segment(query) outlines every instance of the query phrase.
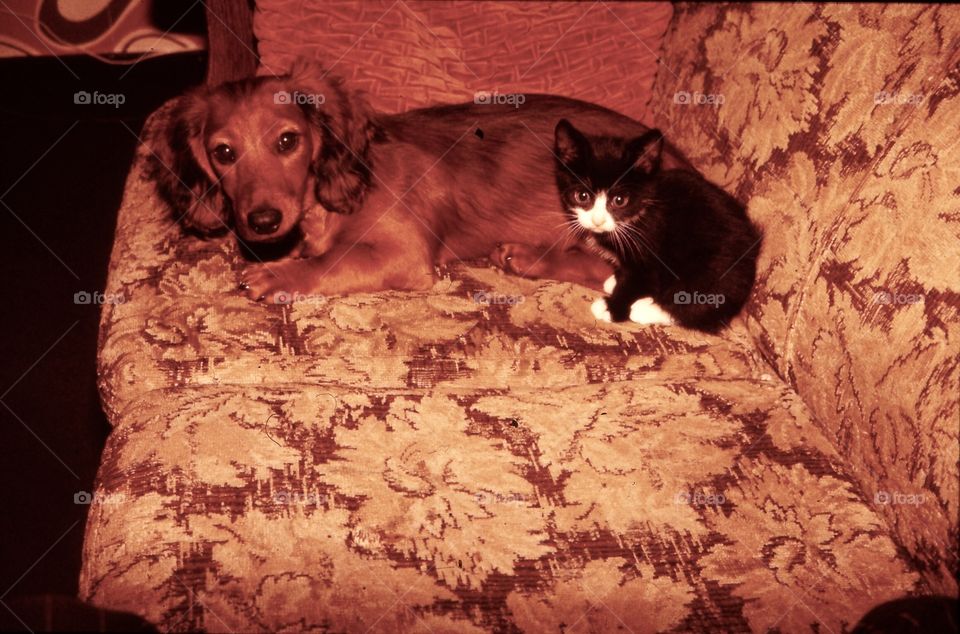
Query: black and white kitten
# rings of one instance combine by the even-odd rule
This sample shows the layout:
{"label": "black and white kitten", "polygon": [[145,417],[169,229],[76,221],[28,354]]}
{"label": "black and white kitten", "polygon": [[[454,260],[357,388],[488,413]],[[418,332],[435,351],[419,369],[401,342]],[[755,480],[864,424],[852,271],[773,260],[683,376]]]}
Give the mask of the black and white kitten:
{"label": "black and white kitten", "polygon": [[740,310],[750,293],[754,281],[760,233],[751,223],[742,204],[695,172],[676,169],[660,169],[663,135],[655,128],[634,139],[581,134],[568,120],[561,120],[555,128],[556,181],[570,224],[590,245],[615,266],[615,273],[603,286],[609,297],[598,299],[591,308],[596,318],[608,321],[631,321],[647,324],[675,324],[712,332],[723,328]]}

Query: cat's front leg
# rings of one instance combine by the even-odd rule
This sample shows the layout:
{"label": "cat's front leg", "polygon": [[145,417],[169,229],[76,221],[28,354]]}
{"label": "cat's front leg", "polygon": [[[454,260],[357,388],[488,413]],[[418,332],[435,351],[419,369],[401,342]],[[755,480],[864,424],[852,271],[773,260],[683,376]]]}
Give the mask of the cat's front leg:
{"label": "cat's front leg", "polygon": [[652,297],[643,297],[632,302],[627,313],[627,318],[623,318],[623,305],[618,303],[611,308],[608,298],[599,298],[592,303],[591,311],[596,319],[606,322],[616,322],[629,321],[644,325],[673,325],[677,322],[671,315],[654,302]]}
{"label": "cat's front leg", "polygon": [[612,294],[616,286],[617,282],[616,274],[612,274],[604,281],[603,285],[603,289],[604,293],[608,295]]}
{"label": "cat's front leg", "polygon": [[[595,300],[591,305],[591,311],[595,318],[608,323],[612,321],[611,313],[607,305],[607,297],[602,297]],[[605,294],[609,295],[613,293],[617,283],[616,273],[609,276],[603,283],[602,287]]]}
{"label": "cat's front leg", "polygon": [[609,296],[595,300],[591,306],[591,311],[598,320],[609,322],[623,322],[629,319],[631,302],[636,298],[635,288],[636,282],[631,276],[624,274],[623,270],[618,270],[604,281],[603,290]]}
{"label": "cat's front leg", "polygon": [[[604,290],[610,297],[597,299],[591,306],[591,311],[598,320],[610,322],[622,322],[627,320],[644,325],[671,325],[675,323],[671,315],[654,302],[653,298],[648,295],[649,281],[642,276],[626,274],[620,271],[615,275],[611,276],[604,283]],[[617,274],[621,278],[618,282]]]}
{"label": "cat's front leg", "polygon": [[673,317],[657,304],[652,297],[643,297],[633,302],[630,307],[629,318],[632,322],[645,325],[674,325],[676,322]]}

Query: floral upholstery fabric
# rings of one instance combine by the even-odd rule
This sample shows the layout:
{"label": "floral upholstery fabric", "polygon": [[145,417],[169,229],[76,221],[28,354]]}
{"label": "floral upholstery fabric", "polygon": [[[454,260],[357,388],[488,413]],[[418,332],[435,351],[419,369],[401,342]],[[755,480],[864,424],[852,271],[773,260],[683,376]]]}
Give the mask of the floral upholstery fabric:
{"label": "floral upholstery fabric", "polygon": [[[931,564],[952,565],[936,548],[947,545],[945,509],[927,528],[926,550],[911,550],[896,508],[876,503],[880,477],[855,460],[835,412],[827,412],[810,384],[822,360],[790,355],[804,338],[777,348],[789,328],[769,315],[770,262],[786,262],[776,274],[785,284],[799,244],[779,240],[785,217],[801,225],[821,206],[772,210],[763,201],[755,216],[767,230],[762,281],[745,317],[717,337],[677,328],[598,324],[587,309],[595,294],[580,286],[507,277],[479,262],[442,269],[433,290],[416,293],[383,292],[269,306],[247,301],[235,288],[244,261],[231,239],[200,241],[182,234],[160,202],[145,171],[152,134],[165,123],[166,107],[149,121],[121,207],[107,290],[125,301],[103,307],[99,362],[103,403],[114,428],[105,449],[87,529],[80,594],[96,605],[139,613],[163,630],[387,632],[821,631],[844,631],[878,603],[943,587]],[[667,130],[691,111],[661,107],[674,91],[662,82],[667,68],[705,67],[702,57],[671,64],[695,42],[718,35],[716,8],[680,8],[668,37],[654,103],[655,121]],[[746,168],[721,160],[702,144],[676,132],[684,150],[714,178],[740,192]],[[853,380],[870,354],[851,330],[843,377]],[[946,427],[919,427],[916,443],[951,443]],[[859,319],[861,313],[828,303],[823,320]],[[884,354],[912,352],[914,343],[889,334]],[[876,452],[887,474],[907,469],[898,457]],[[757,7],[753,18],[780,24],[782,9]],[[926,407],[947,411],[948,395],[928,392]],[[836,405],[848,399],[836,388],[823,376]],[[810,328],[827,326],[800,309]],[[813,177],[804,189],[812,197],[820,182]],[[528,57],[551,45],[526,47]],[[778,305],[792,306],[793,290]]]}
{"label": "floral upholstery fabric", "polygon": [[651,107],[651,117],[706,175],[748,201],[751,216],[767,229],[753,301],[747,306],[747,325],[761,353],[802,397],[823,432],[848,460],[848,465],[933,588],[956,595],[958,516],[958,425],[960,410],[960,149],[953,131],[960,129],[960,11],[957,7],[798,4],[789,6],[678,6]]}

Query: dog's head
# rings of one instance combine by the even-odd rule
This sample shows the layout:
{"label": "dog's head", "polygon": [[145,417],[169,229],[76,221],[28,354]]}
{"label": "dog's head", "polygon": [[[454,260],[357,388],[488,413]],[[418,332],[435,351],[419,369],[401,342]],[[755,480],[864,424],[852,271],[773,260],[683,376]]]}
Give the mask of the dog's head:
{"label": "dog's head", "polygon": [[170,122],[155,147],[156,168],[152,171],[160,192],[183,224],[201,234],[214,234],[232,226],[242,240],[253,242],[278,242],[296,228],[306,212],[320,204],[326,211],[348,214],[357,209],[370,182],[370,145],[380,132],[364,99],[346,90],[341,81],[309,63],[298,63],[289,74],[279,78],[259,77],[228,83],[212,89],[200,88],[183,96],[172,112]]}

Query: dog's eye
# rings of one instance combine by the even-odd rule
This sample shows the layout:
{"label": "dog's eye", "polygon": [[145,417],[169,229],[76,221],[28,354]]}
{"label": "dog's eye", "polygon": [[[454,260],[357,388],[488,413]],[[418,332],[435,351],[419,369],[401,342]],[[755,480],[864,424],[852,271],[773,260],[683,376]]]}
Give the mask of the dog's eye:
{"label": "dog's eye", "polygon": [[619,209],[626,207],[629,201],[629,197],[626,195],[620,194],[622,195],[616,195],[611,199],[611,203],[612,207]]}
{"label": "dog's eye", "polygon": [[278,139],[278,148],[280,152],[290,152],[298,145],[299,135],[294,132],[283,132]]}
{"label": "dog's eye", "polygon": [[221,144],[216,146],[211,153],[216,161],[222,164],[228,164],[232,163],[237,159],[234,150],[229,146],[225,144]]}
{"label": "dog's eye", "polygon": [[589,191],[582,189],[574,191],[574,198],[576,202],[581,203],[588,203],[592,200],[593,196]]}

